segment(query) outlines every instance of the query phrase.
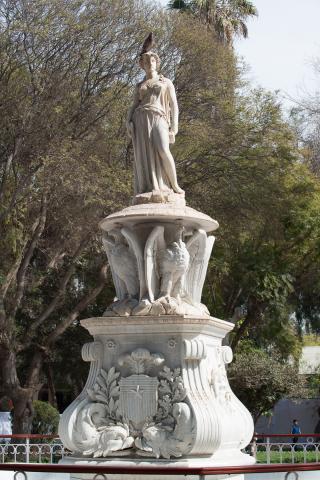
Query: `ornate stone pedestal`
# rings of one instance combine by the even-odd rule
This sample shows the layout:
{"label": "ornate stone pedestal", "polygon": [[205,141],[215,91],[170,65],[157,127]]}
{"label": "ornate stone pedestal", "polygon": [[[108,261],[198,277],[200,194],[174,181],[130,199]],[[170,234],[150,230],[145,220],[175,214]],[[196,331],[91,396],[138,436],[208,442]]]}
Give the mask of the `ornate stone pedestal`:
{"label": "ornate stone pedestal", "polygon": [[[221,345],[221,341],[232,328],[233,324],[214,318],[179,315],[166,316],[123,317],[103,317],[83,320],[82,324],[94,336],[94,342],[84,345],[82,352],[83,360],[92,362],[87,384],[82,394],[64,411],[59,433],[65,446],[75,453],[68,462],[78,463],[91,457],[109,465],[154,465],[164,458],[166,465],[196,466],[235,465],[254,463],[253,458],[240,451],[250,442],[253,431],[253,424],[250,414],[232,392],[227,379],[225,367],[232,359],[232,352],[229,347]],[[111,457],[103,461],[102,457]]]}
{"label": "ornate stone pedestal", "polygon": [[227,346],[222,346],[222,340],[233,327],[231,323],[210,317],[208,310],[201,302],[201,295],[214,237],[208,237],[206,232],[218,228],[217,222],[192,208],[174,204],[138,204],[111,215],[101,222],[105,249],[108,256],[117,295],[116,299],[107,309],[103,317],[83,320],[82,324],[94,336],[94,342],[84,345],[82,352],[83,360],[92,362],[89,377],[83,392],[65,411],[60,422],[59,434],[65,446],[75,454],[67,462],[106,463],[110,465],[158,465],[206,466],[237,465],[254,463],[254,459],[240,451],[249,443],[253,433],[253,423],[250,414],[232,392],[227,379],[225,365],[232,361],[232,350]]}
{"label": "ornate stone pedestal", "polygon": [[[66,461],[76,463],[106,463],[110,465],[156,465],[206,466],[254,464],[254,459],[240,451],[249,443],[253,433],[253,424],[250,414],[232,392],[228,382],[225,367],[232,359],[232,349],[221,344],[222,340],[233,327],[230,323],[210,317],[207,307],[200,302],[208,264],[215,238],[206,234],[218,228],[218,223],[207,215],[186,206],[184,191],[178,186],[174,162],[169,147],[178,129],[178,108],[172,82],[156,72],[157,55],[146,48],[152,44],[152,36],[146,40],[139,62],[148,76],[137,88],[135,102],[128,115],[128,131],[133,140],[135,180],[135,195],[131,206],[109,216],[100,223],[103,234],[103,244],[108,258],[117,296],[102,317],[83,320],[82,324],[94,336],[94,341],[83,346],[83,359],[92,363],[87,383],[81,395],[70,405],[61,418],[59,433],[64,445],[74,453]],[[108,479],[121,477],[108,474]],[[139,474],[130,477],[138,480]],[[156,474],[149,478],[158,479]]]}

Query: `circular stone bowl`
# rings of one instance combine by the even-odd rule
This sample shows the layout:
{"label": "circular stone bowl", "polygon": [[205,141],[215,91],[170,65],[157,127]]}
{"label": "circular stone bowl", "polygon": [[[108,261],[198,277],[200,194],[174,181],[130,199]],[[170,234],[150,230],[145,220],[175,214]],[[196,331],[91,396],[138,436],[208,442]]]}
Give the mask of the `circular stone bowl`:
{"label": "circular stone bowl", "polygon": [[113,229],[125,226],[130,227],[139,224],[154,223],[170,223],[196,229],[202,229],[207,232],[215,231],[219,226],[218,222],[207,215],[200,212],[190,207],[184,206],[179,206],[163,203],[148,203],[135,205],[125,208],[108,216],[99,223],[100,228],[105,231],[109,231]]}

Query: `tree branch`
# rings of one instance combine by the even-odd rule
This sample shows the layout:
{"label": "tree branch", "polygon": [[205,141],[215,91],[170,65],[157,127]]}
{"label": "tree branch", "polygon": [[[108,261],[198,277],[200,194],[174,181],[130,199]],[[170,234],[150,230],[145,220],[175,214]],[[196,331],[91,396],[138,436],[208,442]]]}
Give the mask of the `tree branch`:
{"label": "tree branch", "polygon": [[99,284],[84,297],[80,301],[76,306],[65,319],[60,322],[56,327],[49,335],[46,340],[45,345],[47,348],[52,346],[56,341],[65,331],[79,316],[81,312],[87,308],[89,304],[93,302],[97,296],[101,293],[107,281],[108,264],[104,264],[101,269],[100,274],[100,279]]}
{"label": "tree branch", "polygon": [[251,297],[248,301],[248,312],[246,317],[240,325],[236,331],[231,343],[231,349],[235,350],[242,336],[248,327],[252,325],[260,319],[263,311],[263,307],[255,298]]}
{"label": "tree branch", "polygon": [[45,357],[49,355],[52,347],[58,339],[65,331],[78,317],[83,310],[88,307],[89,304],[93,302],[100,293],[106,284],[108,265],[106,264],[102,266],[100,273],[100,279],[99,284],[84,297],[80,300],[73,310],[64,318],[48,336],[43,344],[39,345],[32,358],[28,371],[26,383],[27,388],[35,390],[41,386],[40,375]]}
{"label": "tree branch", "polygon": [[38,241],[42,234],[45,226],[47,214],[47,200],[44,195],[42,202],[40,216],[37,226],[30,241],[29,245],[17,273],[17,289],[16,294],[14,299],[14,303],[12,315],[14,317],[21,303],[23,296],[25,285],[26,273],[35,249]]}
{"label": "tree branch", "polygon": [[32,340],[35,335],[37,330],[40,326],[52,313],[57,307],[60,303],[65,293],[68,284],[75,271],[75,264],[78,259],[82,253],[90,238],[86,237],[80,244],[73,257],[71,264],[61,279],[60,284],[57,291],[55,296],[41,314],[30,326],[22,348],[20,350],[24,350],[30,346]]}

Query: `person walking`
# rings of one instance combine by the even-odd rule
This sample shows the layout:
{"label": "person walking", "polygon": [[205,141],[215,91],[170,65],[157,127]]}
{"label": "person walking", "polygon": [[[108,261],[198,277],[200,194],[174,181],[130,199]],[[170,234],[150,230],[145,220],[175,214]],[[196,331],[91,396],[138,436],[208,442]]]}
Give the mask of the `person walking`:
{"label": "person walking", "polygon": [[294,419],[292,425],[291,433],[294,435],[295,435],[292,440],[293,445],[295,445],[298,443],[299,437],[295,436],[301,434],[301,429],[298,423],[298,420],[296,419]]}

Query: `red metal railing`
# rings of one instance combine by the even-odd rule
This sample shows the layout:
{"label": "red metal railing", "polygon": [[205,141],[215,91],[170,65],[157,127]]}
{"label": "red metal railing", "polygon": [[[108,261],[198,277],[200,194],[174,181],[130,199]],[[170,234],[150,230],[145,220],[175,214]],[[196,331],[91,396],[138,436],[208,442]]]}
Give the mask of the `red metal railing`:
{"label": "red metal railing", "polygon": [[282,434],[278,433],[280,434],[254,434],[253,438],[268,438],[285,437],[289,438],[298,437],[308,438],[312,437],[316,438],[320,438],[320,434],[311,433],[295,434]]}
{"label": "red metal railing", "polygon": [[135,474],[146,475],[151,474],[174,475],[197,475],[201,476],[212,475],[254,473],[273,473],[290,472],[313,471],[320,471],[320,463],[297,464],[293,465],[287,464],[259,465],[235,466],[213,467],[173,467],[160,465],[158,466],[128,466],[124,467],[100,465],[72,465],[50,464],[6,464],[0,464],[0,470],[8,471],[45,472],[67,473],[120,474],[126,475]]}
{"label": "red metal railing", "polygon": [[10,434],[12,435],[6,434],[1,434],[0,432],[0,438],[20,439],[58,439],[60,438],[56,435],[49,435],[31,434]]}

